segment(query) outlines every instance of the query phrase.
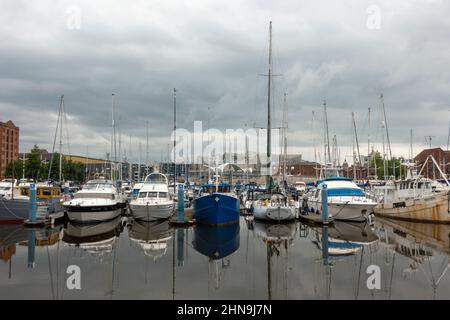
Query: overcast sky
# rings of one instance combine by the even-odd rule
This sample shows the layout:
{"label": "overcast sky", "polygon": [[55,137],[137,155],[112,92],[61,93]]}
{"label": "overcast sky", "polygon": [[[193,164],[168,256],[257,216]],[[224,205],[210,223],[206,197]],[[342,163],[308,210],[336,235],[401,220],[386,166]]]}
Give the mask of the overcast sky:
{"label": "overcast sky", "polygon": [[388,126],[394,155],[408,155],[410,128],[413,128],[415,152],[425,147],[425,136],[432,136],[432,145],[446,147],[450,113],[450,2],[442,0],[349,1],[213,1],[209,0],[179,1],[110,1],[0,0],[0,121],[13,120],[21,129],[20,150],[28,150],[35,144],[51,150],[59,105],[59,96],[64,93],[71,153],[105,157],[111,132],[111,92],[116,94],[117,112],[116,116],[122,137],[122,147],[129,154],[130,135],[132,159],[137,159],[139,142],[143,143],[141,157],[145,158],[146,120],[149,124],[150,158],[157,160],[166,156],[172,125],[172,91],[175,86],[178,92],[178,126],[193,131],[193,120],[201,120],[218,129],[262,126],[266,120],[266,78],[258,75],[267,70],[268,30],[269,21],[273,20],[273,43],[275,78],[275,126],[279,126],[282,115],[282,94],[288,93],[289,119],[289,153],[302,153],[306,159],[313,160],[312,110],[316,113],[315,127],[322,127],[322,103],[325,98],[328,104],[330,135],[336,134],[342,159],[352,153],[351,112],[355,111],[358,133],[363,153],[367,151],[368,123],[368,107],[372,108],[370,133],[377,149],[381,149],[379,94],[384,94]]}

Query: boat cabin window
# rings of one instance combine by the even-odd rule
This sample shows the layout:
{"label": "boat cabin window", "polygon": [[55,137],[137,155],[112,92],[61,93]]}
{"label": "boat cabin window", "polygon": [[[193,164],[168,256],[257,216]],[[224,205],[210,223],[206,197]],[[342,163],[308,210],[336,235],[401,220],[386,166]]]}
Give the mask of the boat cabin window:
{"label": "boat cabin window", "polygon": [[423,185],[423,182],[419,182],[418,185],[418,189],[421,189]]}
{"label": "boat cabin window", "polygon": [[147,197],[150,198],[157,198],[157,194],[159,193],[155,192],[148,192],[148,193]]}
{"label": "boat cabin window", "polygon": [[46,189],[38,189],[38,195],[47,196],[51,196],[52,194],[51,189],[50,189],[44,188]]}
{"label": "boat cabin window", "polygon": [[167,192],[159,192],[159,197],[162,198],[166,198],[167,196]]}
{"label": "boat cabin window", "polygon": [[317,191],[316,189],[315,198],[318,198],[320,193],[320,192],[319,188]]}
{"label": "boat cabin window", "polygon": [[147,196],[147,192],[140,192],[139,194],[139,198],[146,198]]}

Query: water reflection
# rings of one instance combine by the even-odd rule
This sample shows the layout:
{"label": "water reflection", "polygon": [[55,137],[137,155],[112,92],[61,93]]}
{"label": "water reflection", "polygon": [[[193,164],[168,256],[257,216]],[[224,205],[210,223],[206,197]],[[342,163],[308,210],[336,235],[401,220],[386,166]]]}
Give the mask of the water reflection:
{"label": "water reflection", "polygon": [[223,278],[227,269],[229,269],[231,265],[231,256],[240,246],[240,224],[231,224],[219,227],[200,224],[194,227],[194,235],[192,243],[195,250],[208,258],[208,284],[213,282],[215,291],[219,289]]}
{"label": "water reflection", "polygon": [[[120,217],[111,221],[95,224],[72,224],[45,229],[25,229],[20,226],[0,226],[0,298],[86,298],[103,299],[108,298],[181,299],[359,299],[450,298],[450,264],[449,225],[430,225],[377,219],[373,225],[342,222],[336,222],[328,227],[309,226],[298,222],[277,224],[255,221],[251,217],[241,218],[241,223],[222,227],[211,227],[200,225],[185,229],[174,229],[166,222],[142,222]],[[67,269],[71,265],[78,265],[82,271],[82,291],[66,289]],[[366,271],[371,264],[381,268],[381,290],[368,290],[366,283],[368,276]]]}
{"label": "water reflection", "polygon": [[449,242],[450,232],[450,225],[444,224],[422,224],[404,221],[394,221],[386,219],[378,219],[376,229],[381,239],[385,252],[385,261],[392,264],[389,287],[391,291],[395,263],[397,254],[408,259],[408,265],[402,269],[402,279],[412,280],[418,273],[422,273],[425,278],[428,285],[431,289],[431,295],[433,299],[437,298],[438,287],[445,278],[450,268],[450,246]]}
{"label": "water reflection", "polygon": [[[253,230],[257,238],[258,238],[265,244],[266,248],[267,283],[267,300],[273,300],[273,283],[282,284],[283,298],[288,298],[288,273],[289,269],[288,265],[289,251],[290,247],[293,246],[293,240],[296,234],[297,228],[297,224],[293,222],[278,223],[257,221],[258,220],[248,220],[247,224],[250,230]],[[281,259],[282,279],[277,279],[276,275],[279,273],[273,274],[273,261],[274,257],[277,260]],[[279,267],[278,263],[276,267]]]}
{"label": "water reflection", "polygon": [[167,253],[168,243],[172,237],[173,232],[167,220],[148,222],[135,220],[130,218],[127,225],[128,233],[130,240],[141,249],[146,256],[152,257],[154,261],[155,261],[163,256]]}

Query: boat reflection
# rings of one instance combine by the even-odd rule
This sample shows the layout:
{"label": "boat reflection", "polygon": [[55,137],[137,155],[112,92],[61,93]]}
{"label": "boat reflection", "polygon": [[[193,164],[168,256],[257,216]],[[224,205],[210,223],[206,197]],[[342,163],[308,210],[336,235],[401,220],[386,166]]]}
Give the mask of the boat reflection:
{"label": "boat reflection", "polygon": [[148,222],[130,218],[127,223],[127,227],[130,240],[139,247],[140,247],[146,256],[153,257],[154,261],[165,255],[167,251],[169,241],[172,237],[173,231],[170,227],[168,220],[164,220]]}
{"label": "boat reflection", "polygon": [[313,236],[312,241],[322,251],[326,248],[328,256],[342,256],[356,254],[363,246],[375,244],[379,239],[368,223],[353,223],[349,222],[335,221],[333,224],[327,227],[310,227]]}
{"label": "boat reflection", "polygon": [[194,233],[193,246],[198,252],[208,257],[212,260],[217,260],[222,259],[230,255],[238,249],[240,244],[240,238],[239,236],[240,228],[239,224],[230,224],[225,226],[217,227],[199,224],[194,227]]}
{"label": "boat reflection", "polygon": [[95,255],[111,254],[113,246],[123,229],[122,217],[119,216],[113,220],[98,223],[90,224],[68,223],[67,227],[64,231],[63,242],[70,246],[79,247]]}
{"label": "boat reflection", "polygon": [[[278,223],[268,222],[264,222],[256,220],[247,220],[247,224],[250,230],[252,230],[258,239],[262,240],[266,247],[267,275],[267,297],[270,301],[274,298],[273,285],[274,283],[282,285],[284,299],[288,299],[288,270],[293,270],[288,265],[289,248],[293,245],[294,238],[297,232],[297,222],[291,222]],[[275,275],[272,267],[274,256],[276,260],[276,266]],[[281,264],[282,275],[277,272]]]}
{"label": "boat reflection", "polygon": [[[392,264],[390,277],[392,278],[396,261],[395,256],[400,255],[409,259],[409,263],[408,267],[401,270],[404,278],[410,277],[418,272],[422,272],[426,280],[432,288],[432,298],[436,298],[438,285],[445,276],[450,268],[450,225],[442,224],[432,224],[418,223],[403,221],[394,221],[377,217],[376,230],[380,236],[380,242],[385,250],[385,258],[386,262]],[[392,290],[392,280],[387,284],[389,298]]]}
{"label": "boat reflection", "polygon": [[213,282],[215,290],[219,289],[224,277],[225,271],[231,267],[231,255],[238,250],[240,243],[240,228],[239,224],[231,224],[219,227],[200,224],[194,226],[193,246],[196,251],[209,258],[208,265],[208,279],[213,279],[213,281],[208,281],[208,285]]}

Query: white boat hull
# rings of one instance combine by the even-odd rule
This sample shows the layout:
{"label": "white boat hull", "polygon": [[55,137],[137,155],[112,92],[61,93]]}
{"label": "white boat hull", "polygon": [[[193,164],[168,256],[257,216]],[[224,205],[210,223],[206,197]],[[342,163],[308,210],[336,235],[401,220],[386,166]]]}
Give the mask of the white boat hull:
{"label": "white boat hull", "polygon": [[99,211],[67,211],[67,215],[70,221],[73,221],[81,223],[87,223],[107,221],[114,219],[122,214],[122,209],[115,209],[117,210]]}
{"label": "white boat hull", "polygon": [[[330,216],[339,221],[350,221],[363,222],[367,220],[368,215],[372,212],[374,207],[375,207],[376,203],[345,203],[334,203],[330,202],[328,205],[328,212]],[[322,206],[321,202],[310,201],[312,207],[315,212],[322,213]]]}
{"label": "white boat hull", "polygon": [[254,218],[259,220],[274,221],[285,221],[294,220],[296,217],[296,211],[294,207],[282,206],[271,206],[253,205],[253,212]]}
{"label": "white boat hull", "polygon": [[174,203],[169,203],[167,204],[130,204],[130,209],[132,214],[135,219],[146,221],[154,221],[163,219],[167,219],[171,217],[173,213],[174,207]]}

